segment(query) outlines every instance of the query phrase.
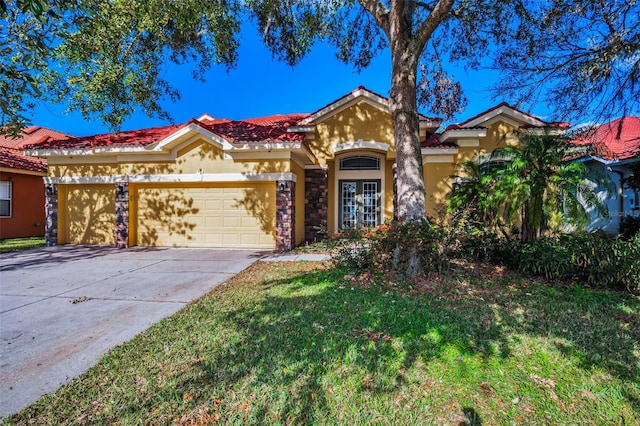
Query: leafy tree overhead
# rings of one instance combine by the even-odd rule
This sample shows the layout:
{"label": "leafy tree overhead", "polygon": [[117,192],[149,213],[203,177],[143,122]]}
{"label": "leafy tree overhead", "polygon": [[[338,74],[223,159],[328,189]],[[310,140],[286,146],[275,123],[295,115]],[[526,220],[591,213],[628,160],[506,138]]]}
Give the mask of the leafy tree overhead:
{"label": "leafy tree overhead", "polygon": [[530,103],[545,101],[552,105],[558,118],[604,121],[640,111],[640,2],[633,0],[596,0],[592,1],[567,0],[563,1],[538,2],[535,9],[531,8],[521,15],[523,25],[511,26],[506,37],[521,41],[517,49],[501,49],[495,64],[504,74],[497,87],[498,93]]}
{"label": "leafy tree overhead", "polygon": [[32,100],[43,96],[43,88],[37,79],[47,67],[52,51],[52,47],[60,32],[67,28],[61,15],[73,6],[74,0],[0,0],[0,132],[17,135],[28,120],[24,113],[33,106]]}

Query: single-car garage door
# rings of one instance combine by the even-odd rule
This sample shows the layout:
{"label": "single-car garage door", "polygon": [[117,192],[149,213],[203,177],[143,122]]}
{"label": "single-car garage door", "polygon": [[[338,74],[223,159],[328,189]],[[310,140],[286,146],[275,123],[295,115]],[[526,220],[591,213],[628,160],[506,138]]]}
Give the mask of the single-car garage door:
{"label": "single-car garage door", "polygon": [[113,184],[73,184],[71,185],[61,185],[59,192],[59,209],[60,228],[59,228],[61,243],[76,244],[104,244],[111,245],[115,244],[115,188]]}
{"label": "single-car garage door", "polygon": [[224,247],[275,248],[275,184],[271,182],[261,183],[226,183],[202,185],[198,184],[160,184],[138,185],[134,188],[137,217],[136,244],[145,246]]}

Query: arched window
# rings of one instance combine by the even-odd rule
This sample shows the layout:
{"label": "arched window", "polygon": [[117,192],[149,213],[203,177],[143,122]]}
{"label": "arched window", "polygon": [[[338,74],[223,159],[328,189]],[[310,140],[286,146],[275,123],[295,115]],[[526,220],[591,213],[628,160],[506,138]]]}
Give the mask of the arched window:
{"label": "arched window", "polygon": [[365,156],[353,156],[340,159],[340,170],[380,170],[380,162],[379,158],[375,157]]}

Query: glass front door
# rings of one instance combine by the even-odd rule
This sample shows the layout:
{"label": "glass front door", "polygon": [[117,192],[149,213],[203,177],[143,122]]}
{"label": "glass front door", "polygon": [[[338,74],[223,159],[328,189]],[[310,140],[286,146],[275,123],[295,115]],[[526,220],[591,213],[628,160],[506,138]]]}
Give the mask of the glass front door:
{"label": "glass front door", "polygon": [[339,208],[340,216],[339,220],[340,228],[367,227],[376,227],[380,222],[380,180],[340,180],[340,204]]}

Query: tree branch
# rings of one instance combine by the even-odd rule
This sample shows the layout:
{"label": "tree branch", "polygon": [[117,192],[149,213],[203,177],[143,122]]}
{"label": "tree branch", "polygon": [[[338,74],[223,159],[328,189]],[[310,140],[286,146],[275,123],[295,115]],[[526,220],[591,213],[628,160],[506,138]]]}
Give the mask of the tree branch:
{"label": "tree branch", "polygon": [[439,0],[438,2],[429,15],[423,22],[419,28],[413,41],[415,50],[413,51],[422,52],[426,43],[440,23],[444,20],[451,10],[455,0]]}
{"label": "tree branch", "polygon": [[390,35],[389,11],[387,8],[380,0],[358,0],[362,7],[372,14],[379,26],[380,26],[389,38]]}

